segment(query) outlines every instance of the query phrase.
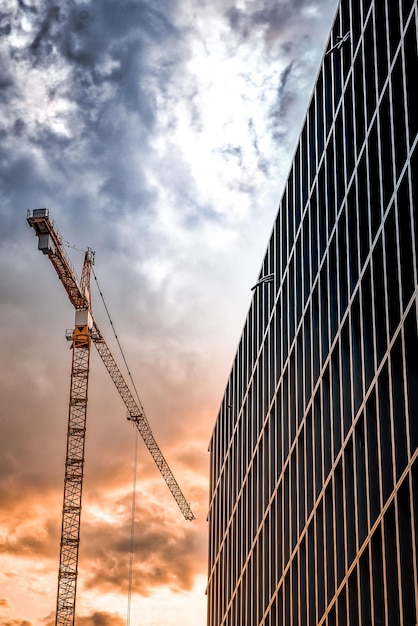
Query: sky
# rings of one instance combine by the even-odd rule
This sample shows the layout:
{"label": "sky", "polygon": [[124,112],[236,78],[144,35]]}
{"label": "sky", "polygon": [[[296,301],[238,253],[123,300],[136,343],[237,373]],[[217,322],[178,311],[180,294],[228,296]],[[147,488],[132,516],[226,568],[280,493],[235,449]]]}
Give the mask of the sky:
{"label": "sky", "polygon": [[[206,624],[207,534],[209,442],[274,219],[336,8],[337,0],[60,0],[2,0],[0,12],[0,318],[3,334],[0,361],[0,626],[50,626],[54,624],[71,358],[64,331],[74,325],[74,312],[48,258],[37,251],[37,240],[26,221],[26,210],[47,206],[65,241],[75,246],[66,250],[79,273],[87,245],[95,251],[95,272],[154,434],[196,517],[194,522],[185,521],[143,443],[138,441],[135,524],[130,622],[133,626],[198,626]],[[134,427],[127,422],[123,404],[93,346],[91,360],[76,625],[119,626],[127,623],[135,439]],[[92,285],[93,312],[116,358],[122,363],[98,290]]]}

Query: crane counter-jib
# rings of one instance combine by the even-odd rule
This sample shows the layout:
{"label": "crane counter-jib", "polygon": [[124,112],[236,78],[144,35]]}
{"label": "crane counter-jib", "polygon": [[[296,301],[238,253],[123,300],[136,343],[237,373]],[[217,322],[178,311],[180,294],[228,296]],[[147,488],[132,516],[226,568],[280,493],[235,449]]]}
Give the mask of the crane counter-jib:
{"label": "crane counter-jib", "polygon": [[58,276],[62,283],[74,308],[79,309],[83,309],[88,308],[88,300],[83,292],[75,271],[69,259],[62,246],[62,238],[57,227],[51,218],[48,209],[44,208],[42,209],[35,209],[27,211],[27,220],[29,224],[34,230],[38,238],[38,249],[48,256],[54,266]]}

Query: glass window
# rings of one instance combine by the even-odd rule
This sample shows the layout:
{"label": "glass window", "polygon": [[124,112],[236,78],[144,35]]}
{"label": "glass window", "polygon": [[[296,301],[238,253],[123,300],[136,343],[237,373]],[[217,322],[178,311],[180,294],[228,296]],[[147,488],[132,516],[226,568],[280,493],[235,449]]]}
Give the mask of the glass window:
{"label": "glass window", "polygon": [[380,184],[379,165],[378,146],[377,123],[375,119],[369,135],[368,146],[368,175],[370,195],[371,234],[373,242],[381,222],[381,203]]}
{"label": "glass window", "polygon": [[379,477],[378,440],[378,428],[376,412],[376,393],[374,388],[367,401],[366,408],[366,420],[365,420],[367,432],[367,450],[368,468],[369,498],[370,526],[373,526],[380,512],[380,492]]}
{"label": "glass window", "polygon": [[414,141],[418,131],[418,117],[417,113],[418,107],[418,90],[416,89],[415,78],[418,74],[418,60],[417,45],[416,20],[412,19],[409,24],[404,40],[405,52],[405,69],[406,85],[407,99],[408,121],[410,146]]}
{"label": "glass window", "polygon": [[364,151],[361,160],[358,166],[357,175],[358,208],[359,230],[360,256],[360,266],[363,266],[370,249],[369,232],[369,219],[368,196],[368,183],[366,157],[366,153]]}
{"label": "glass window", "polygon": [[386,9],[384,0],[374,3],[376,36],[376,48],[379,92],[381,91],[387,77],[388,71],[388,58],[387,47],[386,24]]}
{"label": "glass window", "polygon": [[385,224],[385,247],[386,269],[389,322],[389,327],[390,337],[392,336],[400,320],[399,282],[398,271],[398,258],[396,236],[396,226],[394,204],[391,209]]}
{"label": "glass window", "polygon": [[365,132],[364,101],[363,74],[363,63],[361,50],[360,50],[354,63],[354,102],[355,108],[354,115],[356,122],[356,133],[357,153],[359,153],[364,140]]}
{"label": "glass window", "polygon": [[367,508],[367,494],[366,481],[367,483],[365,442],[364,429],[364,412],[356,425],[354,442],[355,450],[356,484],[357,511],[358,531],[358,547],[362,545],[368,533]]}
{"label": "glass window", "polygon": [[316,130],[317,152],[318,163],[319,162],[323,152],[324,148],[324,113],[323,108],[324,104],[323,93],[323,75],[322,70],[318,77],[315,92],[316,116]]}
{"label": "glass window", "polygon": [[407,145],[406,126],[404,106],[405,102],[403,80],[402,57],[399,55],[392,72],[392,103],[393,117],[394,137],[395,155],[396,173],[398,177],[405,163],[407,153]]}
{"label": "glass window", "polygon": [[[345,177],[344,154],[344,143],[345,145],[343,130],[343,123],[342,108],[340,108],[335,124],[335,165],[336,179],[337,201],[337,212],[338,212],[345,193]],[[335,223],[335,216],[330,213],[330,218],[332,225]]]}
{"label": "glass window", "polygon": [[418,445],[418,421],[416,418],[416,408],[418,405],[418,386],[416,381],[418,380],[418,346],[417,323],[416,312],[414,307],[412,307],[405,321],[404,331],[405,333],[405,354],[406,368],[407,390],[409,417],[409,433],[411,450],[415,450]]}
{"label": "glass window", "polygon": [[365,387],[366,392],[373,378],[375,369],[374,362],[374,348],[373,333],[374,325],[372,309],[372,300],[373,296],[372,292],[371,273],[371,266],[368,264],[361,283],[362,313],[363,333],[362,331],[364,363]]}
{"label": "glass window", "polygon": [[413,577],[407,574],[413,571],[412,525],[410,499],[409,480],[404,480],[398,492],[398,520],[399,534],[401,538],[400,545],[400,570],[402,595],[403,613],[403,618],[404,624],[413,624],[415,619],[416,601]]}
{"label": "glass window", "polygon": [[382,167],[383,196],[384,208],[386,209],[393,191],[394,184],[393,179],[393,158],[392,149],[391,126],[389,99],[389,91],[387,88],[382,99],[379,112]]}
{"label": "glass window", "polygon": [[375,71],[374,40],[373,27],[373,23],[372,19],[369,19],[364,34],[364,48],[365,74],[366,96],[367,124],[369,124],[376,107],[376,94]]}
{"label": "glass window", "polygon": [[[308,179],[309,175],[308,164],[308,134],[307,121],[306,121],[302,132],[301,141],[301,169],[300,173],[301,187],[301,209],[298,214],[297,227],[300,222],[300,215],[306,203],[308,195]],[[315,163],[311,163],[310,166],[315,168]]]}
{"label": "glass window", "polygon": [[351,76],[345,93],[344,112],[344,139],[346,163],[346,171],[347,181],[349,181],[354,170],[355,158],[355,135],[353,117],[353,107],[352,84]]}
{"label": "glass window", "polygon": [[378,383],[379,422],[380,430],[380,441],[382,464],[381,469],[383,494],[383,502],[384,504],[390,495],[393,489],[393,473],[391,428],[390,411],[389,378],[388,373],[388,364],[386,362],[379,376]]}
{"label": "glass window", "polygon": [[403,360],[401,335],[399,333],[396,340],[392,348],[391,355],[392,396],[394,433],[396,478],[399,479],[408,462],[406,423],[406,418],[404,392],[404,383]]}
{"label": "glass window", "polygon": [[361,15],[361,0],[351,0],[352,16],[352,26],[351,26],[353,45],[354,49],[356,48],[360,35],[360,31],[362,22]]}
{"label": "glass window", "polygon": [[399,4],[398,0],[390,0],[387,2],[388,16],[389,38],[389,46],[392,59],[400,42],[400,13]]}

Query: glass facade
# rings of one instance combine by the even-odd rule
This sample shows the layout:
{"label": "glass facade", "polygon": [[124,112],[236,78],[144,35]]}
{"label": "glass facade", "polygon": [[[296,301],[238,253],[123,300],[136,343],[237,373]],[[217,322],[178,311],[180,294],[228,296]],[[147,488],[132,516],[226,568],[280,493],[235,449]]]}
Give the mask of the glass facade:
{"label": "glass facade", "polygon": [[418,622],[418,342],[417,319],[418,287],[418,101],[416,83],[418,72],[417,34],[418,0],[341,0],[322,63],[259,277],[274,274],[274,280],[256,287],[210,443],[208,626],[338,625],[415,626]]}

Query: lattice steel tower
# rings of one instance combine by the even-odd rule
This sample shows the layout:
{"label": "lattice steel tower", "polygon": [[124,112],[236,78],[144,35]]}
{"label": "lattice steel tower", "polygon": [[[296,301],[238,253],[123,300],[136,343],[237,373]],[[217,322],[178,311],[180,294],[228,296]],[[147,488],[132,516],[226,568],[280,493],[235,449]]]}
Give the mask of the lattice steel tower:
{"label": "lattice steel tower", "polygon": [[92,314],[90,296],[90,276],[94,258],[94,252],[89,248],[85,255],[80,283],[63,248],[61,235],[50,217],[48,209],[37,209],[28,212],[27,221],[34,230],[38,238],[38,248],[49,257],[75,309],[75,328],[67,334],[67,339],[72,342],[72,363],[64,486],[64,490],[56,614],[56,626],[73,626],[75,617],[81,508],[83,479],[90,351],[92,340],[103,362],[111,377],[128,411],[128,417],[137,427],[148,449],[180,509],[185,519],[190,521],[195,518],[179,486],[154,437],[139,399],[134,398]]}

